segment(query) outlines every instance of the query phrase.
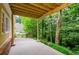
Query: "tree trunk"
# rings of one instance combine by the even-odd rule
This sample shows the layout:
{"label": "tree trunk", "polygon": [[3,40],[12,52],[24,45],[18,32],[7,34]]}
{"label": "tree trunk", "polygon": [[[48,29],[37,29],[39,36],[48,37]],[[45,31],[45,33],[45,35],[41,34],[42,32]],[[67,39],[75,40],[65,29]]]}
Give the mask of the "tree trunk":
{"label": "tree trunk", "polygon": [[58,44],[60,43],[60,27],[62,14],[62,11],[60,9],[59,13],[56,25],[56,34],[55,43]]}

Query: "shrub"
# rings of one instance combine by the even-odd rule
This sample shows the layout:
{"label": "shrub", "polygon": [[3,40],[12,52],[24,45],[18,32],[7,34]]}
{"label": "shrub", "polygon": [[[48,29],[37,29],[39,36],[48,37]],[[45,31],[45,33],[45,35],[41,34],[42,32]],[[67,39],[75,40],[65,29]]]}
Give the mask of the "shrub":
{"label": "shrub", "polygon": [[64,47],[57,45],[53,43],[51,47],[65,54],[69,55],[73,55],[74,53],[68,49]]}
{"label": "shrub", "polygon": [[45,40],[41,40],[41,42],[51,47],[52,48],[53,48],[59,51],[64,54],[69,55],[74,55],[74,53],[68,49],[62,46],[60,46],[56,44],[49,42],[48,42]]}

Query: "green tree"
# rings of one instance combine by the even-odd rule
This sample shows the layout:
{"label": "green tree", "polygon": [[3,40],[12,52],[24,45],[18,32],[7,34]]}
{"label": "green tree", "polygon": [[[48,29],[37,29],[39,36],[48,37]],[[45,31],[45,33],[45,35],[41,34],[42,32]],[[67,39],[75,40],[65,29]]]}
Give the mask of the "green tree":
{"label": "green tree", "polygon": [[37,32],[37,27],[36,29],[37,25],[36,19],[27,17],[20,16],[21,21],[24,26],[24,31],[30,34],[31,35],[33,36],[31,37],[36,37],[37,35],[36,36]]}

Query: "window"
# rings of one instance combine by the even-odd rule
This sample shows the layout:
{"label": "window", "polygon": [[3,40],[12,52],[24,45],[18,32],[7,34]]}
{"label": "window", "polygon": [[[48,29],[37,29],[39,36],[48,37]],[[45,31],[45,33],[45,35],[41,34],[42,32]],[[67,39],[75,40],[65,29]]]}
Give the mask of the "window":
{"label": "window", "polygon": [[9,20],[4,14],[3,12],[2,17],[2,32],[4,33],[9,31],[10,24],[9,26],[10,23]]}
{"label": "window", "polygon": [[4,34],[5,30],[5,23],[4,12],[2,15],[2,31]]}

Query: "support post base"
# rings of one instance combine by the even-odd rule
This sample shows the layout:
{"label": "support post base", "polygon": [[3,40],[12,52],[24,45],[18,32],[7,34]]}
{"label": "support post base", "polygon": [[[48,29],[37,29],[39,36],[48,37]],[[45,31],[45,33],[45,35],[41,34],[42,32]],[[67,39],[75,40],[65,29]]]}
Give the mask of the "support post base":
{"label": "support post base", "polygon": [[11,46],[15,46],[15,44],[11,44]]}

